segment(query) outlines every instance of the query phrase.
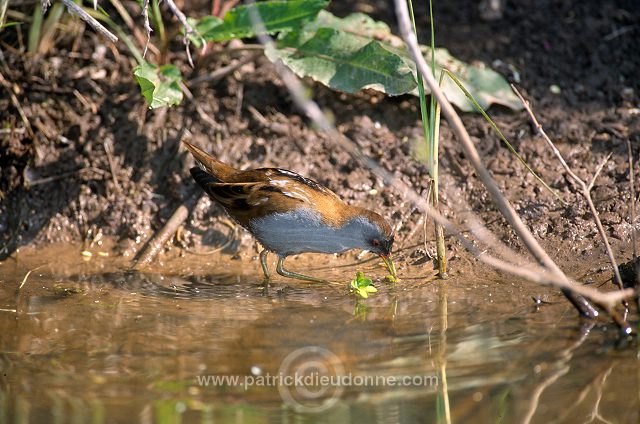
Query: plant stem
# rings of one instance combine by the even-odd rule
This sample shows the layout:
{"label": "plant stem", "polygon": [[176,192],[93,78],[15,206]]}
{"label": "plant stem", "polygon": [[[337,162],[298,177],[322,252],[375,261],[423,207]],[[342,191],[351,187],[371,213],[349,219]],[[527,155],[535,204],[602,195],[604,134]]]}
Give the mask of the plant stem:
{"label": "plant stem", "polygon": [[[425,141],[427,148],[427,169],[432,180],[431,185],[430,198],[433,208],[438,210],[439,201],[438,178],[438,157],[439,123],[439,107],[434,97],[431,95],[429,111],[427,109],[427,105],[424,87],[423,78],[419,70],[416,70],[416,77],[418,85],[419,97],[422,123]],[[444,231],[441,225],[434,221],[436,241],[436,256],[438,264],[438,270],[440,278],[446,278],[447,274],[447,269],[445,245],[444,240]],[[432,3],[430,0],[431,44],[431,63],[432,73],[435,77],[435,48]],[[412,4],[412,0],[408,0],[409,12],[414,32],[417,38],[417,29]]]}
{"label": "plant stem", "polygon": [[[439,168],[438,154],[440,119],[441,109],[440,104],[436,102],[432,95],[432,103],[435,103],[435,107],[432,114],[434,119],[433,132],[434,157],[433,155],[434,170],[433,185],[434,189],[432,192],[432,204],[434,209],[439,211],[438,182],[438,166]],[[447,278],[447,268],[446,249],[444,241],[444,227],[434,219],[436,242],[436,252],[438,264],[438,271],[440,278]],[[445,73],[441,73],[440,77],[439,86],[441,87]]]}
{"label": "plant stem", "polygon": [[38,2],[35,6],[32,25],[30,26],[28,38],[28,52],[32,53],[36,53],[38,48],[42,26],[43,20],[43,14],[42,7]]}
{"label": "plant stem", "polygon": [[155,25],[162,43],[162,52],[164,53],[165,49],[167,48],[168,42],[166,35],[165,29],[160,10],[158,0],[153,0],[152,3],[153,18],[155,22]]}

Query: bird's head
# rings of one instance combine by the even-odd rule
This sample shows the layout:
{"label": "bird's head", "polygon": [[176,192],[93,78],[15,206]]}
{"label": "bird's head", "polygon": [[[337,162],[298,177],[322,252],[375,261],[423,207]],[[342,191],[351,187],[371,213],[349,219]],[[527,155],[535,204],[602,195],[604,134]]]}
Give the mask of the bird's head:
{"label": "bird's head", "polygon": [[359,209],[356,220],[359,221],[359,225],[361,229],[361,244],[360,248],[367,250],[380,256],[384,262],[390,273],[394,278],[397,277],[395,267],[391,259],[391,253],[394,241],[394,235],[391,227],[381,215],[366,209]]}

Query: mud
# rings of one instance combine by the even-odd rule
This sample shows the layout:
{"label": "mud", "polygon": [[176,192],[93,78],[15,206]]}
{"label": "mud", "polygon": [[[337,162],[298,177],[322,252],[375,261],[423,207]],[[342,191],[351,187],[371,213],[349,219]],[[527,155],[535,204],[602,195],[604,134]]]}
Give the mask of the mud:
{"label": "mud", "polygon": [[[118,239],[117,254],[132,256],[149,236],[162,225],[178,205],[199,193],[186,172],[192,161],[177,145],[183,136],[239,167],[280,166],[311,177],[339,193],[345,200],[377,210],[395,225],[401,246],[422,244],[421,216],[325,136],[312,128],[291,102],[272,66],[262,56],[218,82],[191,87],[196,100],[169,110],[148,111],[131,76],[130,60],[113,48],[107,48],[88,30],[80,43],[61,37],[45,56],[27,57],[19,54],[15,29],[1,33],[4,47],[2,71],[31,125],[26,128],[17,109],[6,93],[0,101],[2,127],[0,158],[0,230],[5,258],[19,247],[65,241],[88,243],[99,235]],[[629,235],[626,140],[631,140],[637,158],[640,135],[639,88],[634,72],[640,67],[640,58],[636,46],[638,7],[633,1],[610,2],[605,5],[595,2],[549,2],[545,8],[534,2],[505,6],[502,20],[482,21],[474,3],[450,2],[435,5],[436,41],[464,61],[482,60],[519,85],[548,132],[577,173],[588,180],[603,157],[612,154],[595,186],[593,196],[612,241],[620,249],[628,251]],[[501,144],[482,117],[466,113],[462,118],[496,179],[528,225],[551,251],[567,260],[602,255],[589,211],[549,150],[535,134],[525,113],[495,108],[490,111],[501,129],[530,164],[568,202],[565,206],[541,189]],[[417,100],[411,97],[388,98],[370,91],[349,97],[314,84],[314,93],[321,106],[332,111],[337,127],[360,145],[364,152],[420,192],[427,192],[426,167],[411,158],[413,145],[421,134]],[[441,140],[443,209],[448,216],[463,222],[462,211],[471,210],[480,215],[507,243],[517,244],[463,157],[445,122]],[[201,198],[176,244],[181,247],[217,246],[224,241],[226,232],[220,208]],[[395,18],[386,2],[332,6],[337,14],[363,10],[394,25]],[[218,51],[192,71],[182,62],[187,81],[237,59]],[[227,252],[243,252],[252,241],[243,233]],[[418,27],[428,29],[427,12],[418,8]],[[172,62],[180,64],[185,57],[179,48],[172,50]],[[560,87],[560,93],[552,94],[551,85]],[[458,243],[449,242],[455,253]]]}

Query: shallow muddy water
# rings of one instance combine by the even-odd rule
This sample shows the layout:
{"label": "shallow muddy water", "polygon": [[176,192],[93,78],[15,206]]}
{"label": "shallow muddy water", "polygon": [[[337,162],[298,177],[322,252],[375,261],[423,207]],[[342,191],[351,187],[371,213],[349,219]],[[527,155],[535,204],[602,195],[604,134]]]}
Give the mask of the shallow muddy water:
{"label": "shallow muddy water", "polygon": [[[190,258],[175,260],[145,272],[127,271],[120,261],[97,257],[83,262],[77,248],[55,252],[21,253],[0,265],[0,423],[45,422],[241,423],[302,422],[408,423],[419,422],[591,422],[636,423],[640,421],[640,378],[636,345],[620,343],[614,326],[581,322],[565,301],[554,293],[519,282],[492,281],[473,276],[451,278],[448,282],[405,280],[392,286],[377,282],[378,294],[360,301],[342,285],[319,285],[278,278],[265,290],[257,261]],[[306,270],[315,276],[328,271],[332,278],[347,280],[354,268],[318,269]],[[371,261],[359,267],[369,275],[384,275]],[[545,300],[538,308],[531,299],[538,296]],[[301,264],[292,259],[290,267],[301,271]],[[27,271],[43,264],[27,277]]]}

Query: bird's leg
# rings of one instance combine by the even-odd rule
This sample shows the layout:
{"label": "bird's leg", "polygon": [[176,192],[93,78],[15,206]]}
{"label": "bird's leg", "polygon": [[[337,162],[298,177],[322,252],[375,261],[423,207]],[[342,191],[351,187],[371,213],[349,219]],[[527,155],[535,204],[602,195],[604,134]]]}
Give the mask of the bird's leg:
{"label": "bird's leg", "polygon": [[284,269],[284,262],[285,258],[279,257],[276,269],[277,273],[281,275],[289,278],[293,278],[301,280],[315,282],[326,283],[327,281],[322,279],[304,275]]}
{"label": "bird's leg", "polygon": [[267,259],[269,251],[267,249],[263,249],[260,253],[260,260],[265,279],[267,282],[270,278],[270,274],[268,268]]}

